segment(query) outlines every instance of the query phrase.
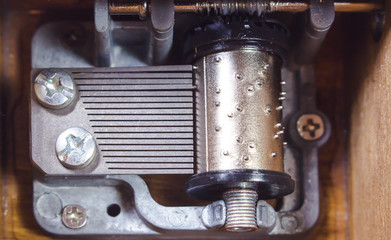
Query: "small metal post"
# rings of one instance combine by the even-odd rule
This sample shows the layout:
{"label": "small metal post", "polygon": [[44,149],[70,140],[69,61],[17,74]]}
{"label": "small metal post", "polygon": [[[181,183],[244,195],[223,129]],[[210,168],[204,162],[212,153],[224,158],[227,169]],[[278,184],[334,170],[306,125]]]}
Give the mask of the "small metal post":
{"label": "small metal post", "polygon": [[111,23],[111,19],[109,11],[109,7],[108,0],[95,0],[94,12],[95,34],[95,57],[96,65],[102,67],[110,67],[113,61],[112,58],[112,42]]}

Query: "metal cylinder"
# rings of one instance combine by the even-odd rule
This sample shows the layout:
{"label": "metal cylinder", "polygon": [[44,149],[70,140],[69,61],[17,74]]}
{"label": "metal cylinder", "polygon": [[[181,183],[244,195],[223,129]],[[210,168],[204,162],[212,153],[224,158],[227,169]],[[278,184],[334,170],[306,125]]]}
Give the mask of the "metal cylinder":
{"label": "metal cylinder", "polygon": [[258,195],[256,191],[249,189],[234,189],[225,192],[223,196],[226,205],[227,213],[227,217],[225,226],[225,230],[235,232],[244,232],[256,230],[258,229],[257,225],[256,214],[256,206],[258,198]]}
{"label": "metal cylinder", "polygon": [[281,60],[276,56],[264,51],[252,49],[244,49],[217,53],[206,56],[198,60],[196,66],[202,66],[203,71],[199,71],[203,80],[198,82],[199,93],[202,99],[197,100],[197,109],[205,109],[206,113],[205,117],[206,121],[202,123],[206,126],[199,126],[200,131],[206,131],[200,136],[205,136],[203,155],[199,156],[200,166],[199,172],[205,172],[225,170],[242,169],[270,170],[283,172],[283,165],[282,108],[280,99],[282,95],[280,85]]}
{"label": "metal cylinder", "polygon": [[258,199],[269,199],[282,197],[292,192],[294,188],[294,181],[284,172],[283,163],[283,142],[282,107],[281,102],[284,98],[285,93],[281,92],[281,69],[286,50],[286,30],[277,22],[271,21],[266,24],[249,22],[246,26],[237,22],[217,22],[206,25],[190,33],[186,46],[190,49],[195,49],[189,51],[195,61],[196,108],[197,174],[191,177],[186,184],[188,194],[199,199],[212,200],[224,200],[227,207],[227,219],[225,225],[227,231],[243,232],[257,230],[256,217],[256,204]]}

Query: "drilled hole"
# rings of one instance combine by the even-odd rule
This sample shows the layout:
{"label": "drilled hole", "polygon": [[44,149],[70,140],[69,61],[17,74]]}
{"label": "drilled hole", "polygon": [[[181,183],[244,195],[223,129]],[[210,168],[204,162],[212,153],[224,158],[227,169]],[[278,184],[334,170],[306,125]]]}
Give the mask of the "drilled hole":
{"label": "drilled hole", "polygon": [[117,204],[112,204],[108,206],[107,209],[107,214],[112,217],[115,217],[119,215],[121,211],[121,209],[119,205]]}

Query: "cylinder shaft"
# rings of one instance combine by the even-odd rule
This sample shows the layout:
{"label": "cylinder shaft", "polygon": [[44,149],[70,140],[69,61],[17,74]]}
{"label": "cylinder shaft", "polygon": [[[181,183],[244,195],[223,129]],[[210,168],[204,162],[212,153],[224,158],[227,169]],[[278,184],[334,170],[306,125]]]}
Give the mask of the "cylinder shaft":
{"label": "cylinder shaft", "polygon": [[[273,12],[301,12],[306,11],[309,7],[308,1],[264,1],[254,0],[250,1],[232,0],[223,1],[219,0],[199,1],[193,1],[183,2],[175,1],[174,11],[178,13],[193,13],[210,15],[211,14],[219,15],[242,14],[258,15],[259,17],[262,13]],[[110,6],[110,13],[113,15],[139,15],[143,20],[146,14],[150,12],[150,4],[146,1],[130,1],[112,0]],[[347,1],[345,2],[335,2],[334,4],[336,12],[367,12],[376,11],[384,9],[384,4],[378,1],[364,2],[351,2]]]}
{"label": "cylinder shaft", "polygon": [[361,2],[363,3],[357,2],[335,2],[334,5],[335,11],[338,12],[370,12],[379,10],[383,9],[384,5],[378,2]]}

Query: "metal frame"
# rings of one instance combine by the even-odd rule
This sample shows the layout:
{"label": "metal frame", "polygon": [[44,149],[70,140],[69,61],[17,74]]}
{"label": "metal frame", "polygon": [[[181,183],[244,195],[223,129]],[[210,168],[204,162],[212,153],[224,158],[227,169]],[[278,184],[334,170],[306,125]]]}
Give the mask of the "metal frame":
{"label": "metal frame", "polygon": [[[168,237],[191,238],[191,232],[197,230],[197,237],[204,238],[222,238],[226,237],[251,238],[258,236],[267,236],[272,239],[292,239],[292,235],[300,236],[313,227],[317,220],[319,213],[317,154],[316,146],[298,148],[291,145],[289,140],[285,152],[285,171],[293,177],[297,183],[295,193],[284,198],[281,211],[277,212],[277,222],[269,234],[264,231],[260,231],[235,235],[211,230],[207,231],[201,217],[204,207],[166,207],[158,205],[151,197],[144,181],[136,175],[111,175],[99,177],[86,176],[66,177],[48,177],[42,178],[39,172],[34,183],[34,210],[37,221],[45,229],[53,234],[73,236],[80,235],[123,235],[132,236],[161,234],[163,238]],[[91,67],[80,56],[73,54],[72,50],[60,45],[55,46],[49,41],[58,42],[48,31],[53,30],[65,25],[67,23],[58,23],[45,26],[37,32],[33,42],[33,66],[37,68],[52,67]],[[284,115],[285,125],[300,108],[314,102],[315,93],[299,100],[297,97],[303,86],[308,86],[308,83],[314,84],[311,66],[302,69],[300,78],[295,78],[295,74],[287,69],[283,69],[283,79],[287,84],[283,86],[283,90],[287,92],[287,99],[284,103]],[[62,205],[78,203],[84,206],[87,210],[88,221],[85,227],[76,230],[68,229],[62,225],[59,219],[60,209],[52,209],[53,213],[47,213],[50,209],[43,210],[39,203],[48,194],[58,197]],[[122,211],[120,219],[108,217],[105,208],[113,202],[120,204]],[[48,49],[56,49],[56,64],[53,64],[53,58],[47,58],[46,46],[54,46]],[[306,107],[306,111],[316,111],[315,106]],[[46,215],[54,215],[54,218],[47,218]],[[180,231],[175,234],[172,230]],[[119,59],[126,59],[122,55]]]}
{"label": "metal frame", "polygon": [[[138,175],[112,175],[90,176],[80,172],[75,176],[43,176],[41,172],[36,173],[34,183],[34,214],[39,224],[47,231],[57,235],[68,236],[92,236],[107,237],[124,235],[135,238],[151,236],[159,238],[169,238],[190,239],[196,234],[198,239],[217,239],[230,238],[251,239],[261,236],[265,239],[296,239],[307,233],[316,223],[319,215],[319,190],[317,148],[326,141],[330,133],[330,126],[326,118],[318,112],[315,105],[314,77],[312,65],[297,67],[295,71],[283,69],[282,78],[285,83],[282,90],[287,92],[287,99],[284,103],[284,124],[289,132],[288,144],[285,148],[285,172],[291,175],[296,182],[296,191],[282,200],[281,209],[275,213],[275,221],[266,221],[270,225],[262,227],[262,223],[258,223],[261,230],[249,233],[226,233],[214,228],[221,225],[221,218],[219,223],[208,223],[206,211],[214,206],[221,206],[220,211],[224,215],[224,208],[221,201],[207,206],[167,207],[157,204],[152,198],[145,182]],[[126,51],[117,51],[122,47],[112,39],[117,38],[113,34],[116,29],[132,28],[136,33],[135,37],[148,36],[148,25],[137,22],[130,22],[125,25],[114,23],[109,21],[95,22],[95,29],[91,23],[51,23],[40,28],[34,37],[32,45],[32,65],[34,69],[47,68],[89,68],[95,65],[131,67],[147,65],[148,60],[138,58],[136,54],[130,54]],[[300,140],[295,131],[294,124],[300,114],[310,112],[320,114],[325,122],[326,132],[322,138],[313,143]],[[87,223],[82,229],[67,229],[61,222],[61,209],[68,204],[79,204],[86,209]],[[62,28],[76,25],[85,29],[85,40],[89,43],[95,42],[95,49],[103,44],[98,54],[91,54],[93,48],[73,47],[62,43]],[[117,204],[123,209],[117,217],[107,216],[106,207],[113,203]],[[108,15],[108,9],[104,7],[103,12],[95,14]],[[325,35],[323,31],[318,41],[322,41]],[[98,56],[98,63],[93,63],[94,56]],[[259,201],[258,206],[270,206]],[[95,32],[95,40],[89,37]],[[105,1],[97,1],[97,6]],[[102,20],[96,15],[97,21]],[[318,51],[316,46],[312,51]]]}

